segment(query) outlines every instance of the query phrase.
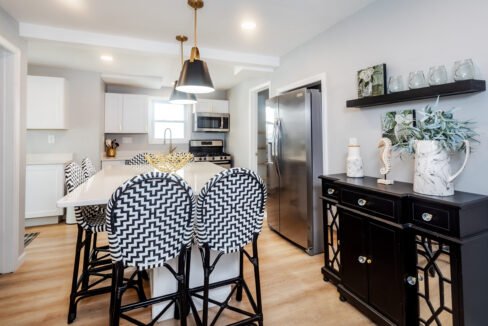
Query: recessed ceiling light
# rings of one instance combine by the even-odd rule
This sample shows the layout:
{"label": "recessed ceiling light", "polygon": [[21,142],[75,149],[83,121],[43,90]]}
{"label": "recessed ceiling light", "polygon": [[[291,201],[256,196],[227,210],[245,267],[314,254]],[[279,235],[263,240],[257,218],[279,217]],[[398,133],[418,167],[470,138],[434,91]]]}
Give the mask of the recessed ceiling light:
{"label": "recessed ceiling light", "polygon": [[111,62],[113,61],[113,57],[110,55],[103,55],[99,58],[103,61],[107,62]]}
{"label": "recessed ceiling light", "polygon": [[253,21],[244,21],[243,23],[242,21],[241,28],[244,30],[254,30],[256,27],[256,23]]}

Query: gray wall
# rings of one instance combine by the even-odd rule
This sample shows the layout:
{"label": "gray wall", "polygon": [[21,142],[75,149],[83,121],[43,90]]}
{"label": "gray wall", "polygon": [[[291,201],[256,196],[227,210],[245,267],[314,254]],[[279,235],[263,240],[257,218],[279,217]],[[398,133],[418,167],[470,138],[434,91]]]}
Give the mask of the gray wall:
{"label": "gray wall", "polygon": [[[140,150],[155,151],[166,150],[166,145],[154,144],[148,144],[148,134],[105,134],[107,138],[117,139],[120,145],[118,151],[136,151]],[[117,93],[140,94],[164,98],[169,98],[171,94],[172,88],[164,87],[158,90],[141,88],[129,86],[106,84],[106,93]],[[191,139],[221,139],[225,140],[225,133],[192,133]],[[227,99],[227,95],[226,91],[218,90],[212,93],[198,95],[198,98],[207,99],[216,99],[225,100]],[[188,151],[188,144],[176,144],[177,151]],[[132,139],[132,143],[122,143],[122,137],[129,137]]]}
{"label": "gray wall", "polygon": [[[60,77],[67,79],[67,89],[68,130],[27,130],[27,153],[74,153],[76,161],[80,162],[83,157],[90,157],[97,168],[99,168],[100,162],[100,154],[103,149],[104,113],[104,85],[98,73],[45,66],[29,65],[28,70],[29,75]],[[48,144],[48,135],[55,135],[55,144]]]}
{"label": "gray wall", "polygon": [[[24,232],[25,205],[25,131],[26,116],[25,113],[25,101],[26,95],[25,91],[27,64],[26,52],[27,48],[25,40],[19,36],[18,26],[18,22],[0,7],[0,36],[7,40],[21,50],[21,91],[20,106],[21,110],[20,115],[21,121],[20,150],[21,155],[20,159],[19,192],[19,212],[18,221],[19,241],[18,246],[19,250],[14,254],[18,257],[21,256],[24,250],[23,238]],[[3,191],[5,180],[0,180],[2,189],[1,190]],[[17,218],[13,216],[3,217],[6,218]],[[2,232],[8,232],[11,230],[2,230]],[[0,204],[4,205],[1,201],[0,199]]]}
{"label": "gray wall", "polygon": [[[441,0],[421,0],[399,1],[379,0],[281,58],[281,65],[271,76],[271,96],[275,95],[278,89],[295,82],[322,73],[326,73],[326,84],[323,88],[327,98],[325,105],[328,122],[323,128],[327,138],[329,166],[324,167],[324,172],[335,173],[344,172],[348,138],[357,137],[360,141],[366,175],[379,176],[379,164],[377,143],[381,135],[380,115],[390,110],[409,109],[421,109],[434,101],[420,101],[363,109],[345,108],[346,100],[356,98],[356,72],[362,68],[381,63],[387,63],[388,75],[402,75],[406,77],[410,71],[422,70],[427,71],[430,66],[445,64],[452,78],[451,68],[454,61],[471,57],[477,66],[479,79],[488,77],[488,46],[486,41],[488,2],[484,0],[451,1]],[[441,105],[446,108],[457,107],[456,117],[463,119],[472,119],[477,122],[481,143],[477,145],[464,173],[456,181],[456,189],[488,194],[488,185],[484,182],[488,177],[488,171],[484,168],[488,160],[488,92],[480,94],[442,98]],[[241,104],[231,106],[234,117],[242,115],[240,130],[230,136],[233,151],[237,161],[247,166],[249,152],[238,150],[237,136],[249,127],[249,119],[245,116],[249,109],[248,100],[250,89],[263,81],[245,82],[229,91],[230,98],[242,100]],[[413,160],[409,158],[397,159],[393,163],[393,170],[390,177],[396,180],[412,182],[413,177]],[[458,161],[453,163],[454,168],[459,167],[459,155],[455,155]]]}

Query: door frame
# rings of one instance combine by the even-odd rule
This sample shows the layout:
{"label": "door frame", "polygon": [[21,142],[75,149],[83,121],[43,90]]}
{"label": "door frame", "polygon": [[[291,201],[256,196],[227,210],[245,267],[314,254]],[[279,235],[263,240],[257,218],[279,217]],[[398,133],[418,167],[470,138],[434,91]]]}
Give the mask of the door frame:
{"label": "door frame", "polygon": [[5,95],[0,103],[0,122],[1,126],[0,135],[0,181],[1,185],[0,192],[0,273],[6,273],[13,272],[20,266],[24,259],[23,238],[21,240],[21,227],[22,223],[21,218],[21,189],[21,169],[26,167],[22,164],[21,141],[22,122],[21,117],[21,85],[22,81],[21,56],[21,50],[5,38],[0,35],[0,47],[6,50],[10,54],[0,57],[1,73],[0,77],[3,82],[1,86]]}
{"label": "door frame", "polygon": [[322,134],[323,168],[323,174],[326,175],[330,173],[329,170],[328,140],[328,112],[327,97],[326,72],[321,73],[298,80],[284,86],[276,88],[276,93],[272,96],[280,95],[291,90],[297,89],[314,83],[321,82],[322,107]]}
{"label": "door frame", "polygon": [[249,90],[249,105],[250,103],[249,118],[250,124],[249,128],[250,132],[249,145],[249,168],[257,173],[258,172],[257,151],[257,147],[258,139],[257,141],[258,123],[258,93],[267,89],[270,91],[271,89],[271,82],[267,81],[254,87]]}

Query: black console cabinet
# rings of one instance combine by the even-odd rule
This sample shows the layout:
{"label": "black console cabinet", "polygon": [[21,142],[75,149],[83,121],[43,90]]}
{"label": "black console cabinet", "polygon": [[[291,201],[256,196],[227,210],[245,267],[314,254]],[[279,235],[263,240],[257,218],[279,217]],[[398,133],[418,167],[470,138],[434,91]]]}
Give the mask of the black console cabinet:
{"label": "black console cabinet", "polygon": [[446,197],[425,196],[413,193],[411,184],[397,182],[393,185],[378,185],[375,178],[348,178],[342,174],[322,177],[322,195],[324,216],[325,262],[322,272],[325,280],[337,285],[341,300],[348,301],[378,324],[385,325],[488,325],[488,239],[488,196],[457,192],[454,196]]}

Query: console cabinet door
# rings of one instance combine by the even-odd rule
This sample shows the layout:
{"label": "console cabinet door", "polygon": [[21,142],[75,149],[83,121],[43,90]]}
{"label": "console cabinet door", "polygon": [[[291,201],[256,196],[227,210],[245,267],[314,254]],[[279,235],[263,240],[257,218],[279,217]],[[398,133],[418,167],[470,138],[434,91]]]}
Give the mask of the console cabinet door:
{"label": "console cabinet door", "polygon": [[403,306],[403,299],[402,284],[400,266],[400,232],[397,230],[378,223],[369,222],[368,242],[370,262],[368,265],[369,271],[369,303],[397,324],[399,324],[402,316]]}
{"label": "console cabinet door", "polygon": [[360,216],[341,210],[340,213],[340,228],[342,269],[341,273],[343,285],[363,300],[368,302],[368,265],[366,261],[368,258],[366,245],[367,222]]}

